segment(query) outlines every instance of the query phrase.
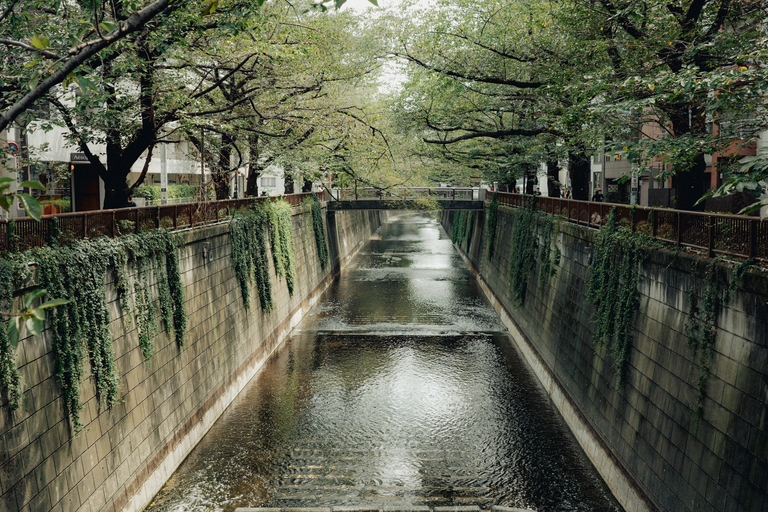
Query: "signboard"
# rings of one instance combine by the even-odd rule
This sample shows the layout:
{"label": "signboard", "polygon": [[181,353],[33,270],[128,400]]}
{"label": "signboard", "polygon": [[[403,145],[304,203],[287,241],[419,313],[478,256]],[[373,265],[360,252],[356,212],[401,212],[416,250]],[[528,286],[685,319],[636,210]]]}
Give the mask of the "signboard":
{"label": "signboard", "polygon": [[7,149],[8,153],[13,154],[17,153],[18,152],[20,148],[17,142],[8,142],[7,145]]}
{"label": "signboard", "polygon": [[81,163],[89,163],[89,161],[85,153],[70,153],[70,162]]}

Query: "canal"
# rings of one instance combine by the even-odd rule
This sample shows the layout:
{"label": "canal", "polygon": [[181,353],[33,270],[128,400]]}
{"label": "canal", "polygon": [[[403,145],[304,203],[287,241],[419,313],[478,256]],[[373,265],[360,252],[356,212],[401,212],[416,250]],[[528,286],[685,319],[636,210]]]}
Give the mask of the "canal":
{"label": "canal", "polygon": [[403,212],[389,219],[377,237],[361,250],[278,352],[228,409],[154,499],[147,511],[229,510],[245,506],[296,507],[346,505],[466,505],[523,507],[541,511],[617,511],[621,510],[514,349],[493,309],[485,302],[469,271],[435,218],[429,214]]}

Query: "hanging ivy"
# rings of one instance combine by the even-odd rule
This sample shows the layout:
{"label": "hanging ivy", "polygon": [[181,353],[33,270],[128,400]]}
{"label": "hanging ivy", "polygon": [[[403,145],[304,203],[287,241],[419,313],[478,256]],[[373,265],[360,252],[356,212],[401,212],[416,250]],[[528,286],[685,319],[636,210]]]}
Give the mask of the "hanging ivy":
{"label": "hanging ivy", "polygon": [[[5,323],[0,323],[0,383],[5,392],[9,408],[14,411],[20,407],[23,393],[22,380],[15,361],[16,351],[11,342],[8,331],[5,327]],[[0,307],[4,311],[10,311],[13,299],[15,266],[11,261],[0,260]]]}
{"label": "hanging ivy", "polygon": [[474,218],[471,211],[465,210],[459,210],[455,215],[453,221],[451,238],[452,242],[468,251],[468,245],[471,240],[474,222]]}
{"label": "hanging ivy", "polygon": [[323,218],[320,202],[316,195],[313,194],[311,198],[306,201],[311,205],[312,223],[316,244],[318,257],[322,270],[328,266],[329,256],[326,240],[325,228]]}
{"label": "hanging ivy", "polygon": [[639,294],[638,287],[639,267],[643,257],[643,247],[651,243],[649,238],[618,226],[615,209],[611,209],[606,222],[600,230],[595,244],[587,299],[594,307],[592,321],[595,325],[594,342],[596,347],[605,346],[614,359],[614,372],[618,377],[617,388],[624,385],[633,332],[634,316],[639,304]]}
{"label": "hanging ivy", "polygon": [[538,240],[537,231],[539,214],[535,209],[535,198],[531,195],[524,208],[514,209],[512,243],[510,255],[510,271],[512,290],[512,298],[519,305],[523,305],[526,297],[528,278],[532,275],[535,268],[538,249]]}
{"label": "hanging ivy", "polygon": [[497,229],[499,203],[497,193],[494,192],[488,208],[487,219],[487,256],[488,260],[491,260],[495,252],[496,229]]}
{"label": "hanging ivy", "polygon": [[727,306],[735,292],[739,280],[753,262],[750,258],[742,262],[734,268],[731,281],[725,291],[721,290],[720,284],[721,280],[718,275],[718,259],[713,259],[708,263],[702,282],[703,292],[700,296],[694,286],[689,293],[689,302],[691,307],[685,326],[685,332],[688,337],[687,346],[691,350],[693,360],[698,356],[699,372],[696,381],[698,391],[696,400],[692,408],[692,434],[696,435],[703,414],[707,383],[711,370],[711,364],[714,353],[714,346],[718,328],[717,321],[720,310]]}
{"label": "hanging ivy", "polygon": [[[159,295],[178,320],[173,323],[177,343],[183,343],[186,327],[186,315],[178,265],[177,243],[171,235],[163,231],[149,231],[116,239],[102,238],[80,242],[70,247],[46,247],[32,250],[24,257],[37,263],[39,286],[47,291],[49,296],[69,300],[67,304],[54,309],[50,315],[50,329],[57,379],[62,387],[66,406],[72,421],[74,432],[82,430],[79,414],[82,408],[80,386],[84,373],[84,362],[88,356],[100,409],[114,405],[118,401],[119,379],[114,356],[104,278],[109,268],[114,268],[120,305],[126,318],[136,317],[141,350],[148,360],[152,354],[152,339],[157,331],[156,307],[150,292],[150,268],[157,277]],[[132,282],[125,267],[132,263],[137,271]]]}
{"label": "hanging ivy", "polygon": [[265,203],[264,207],[269,219],[270,246],[275,270],[277,275],[286,279],[289,295],[293,295],[295,280],[295,250],[293,236],[293,230],[291,218],[291,205],[283,200]]}
{"label": "hanging ivy", "polygon": [[234,215],[230,223],[230,232],[232,251],[231,255],[233,267],[240,286],[241,292],[246,309],[250,308],[250,282],[255,281],[262,310],[266,312],[271,311],[273,304],[265,235],[269,221],[265,212],[260,209],[242,210]]}
{"label": "hanging ivy", "polygon": [[560,263],[561,257],[561,252],[559,246],[555,241],[554,235],[557,231],[557,224],[554,217],[549,215],[541,215],[538,226],[538,230],[541,240],[541,244],[538,259],[541,265],[538,278],[539,285],[543,287],[548,283],[550,278],[556,276],[556,270]]}

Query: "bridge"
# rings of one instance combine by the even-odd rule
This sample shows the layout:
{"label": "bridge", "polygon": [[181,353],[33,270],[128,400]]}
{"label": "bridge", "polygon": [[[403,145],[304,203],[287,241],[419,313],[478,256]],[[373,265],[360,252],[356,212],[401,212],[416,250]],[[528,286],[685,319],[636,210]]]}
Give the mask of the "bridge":
{"label": "bridge", "polygon": [[329,211],[355,210],[483,210],[487,190],[475,188],[450,188],[442,187],[434,188],[400,187],[392,189],[369,188],[347,189],[333,189],[326,192],[327,203]]}

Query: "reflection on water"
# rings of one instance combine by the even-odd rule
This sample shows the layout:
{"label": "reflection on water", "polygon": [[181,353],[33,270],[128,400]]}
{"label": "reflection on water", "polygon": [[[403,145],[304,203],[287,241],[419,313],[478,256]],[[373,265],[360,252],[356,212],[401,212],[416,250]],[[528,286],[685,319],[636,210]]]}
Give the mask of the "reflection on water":
{"label": "reflection on water", "polygon": [[230,510],[237,506],[440,505],[476,504],[486,508],[494,504],[544,510],[620,510],[509,343],[493,310],[482,300],[472,278],[436,221],[425,214],[405,214],[384,226],[381,239],[373,240],[354,260],[280,351],[226,412],[154,500],[151,511]]}

